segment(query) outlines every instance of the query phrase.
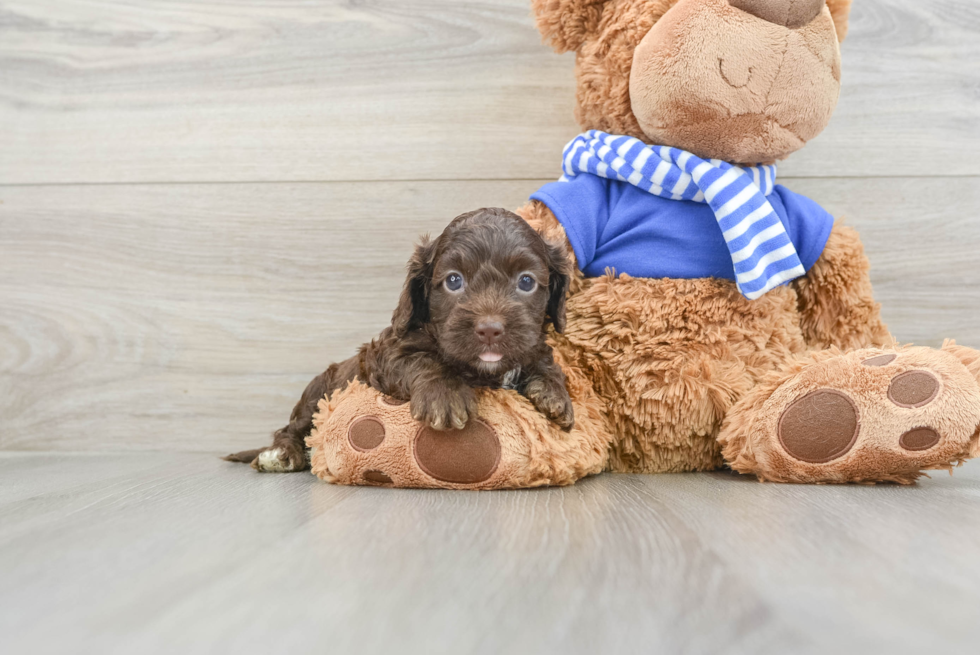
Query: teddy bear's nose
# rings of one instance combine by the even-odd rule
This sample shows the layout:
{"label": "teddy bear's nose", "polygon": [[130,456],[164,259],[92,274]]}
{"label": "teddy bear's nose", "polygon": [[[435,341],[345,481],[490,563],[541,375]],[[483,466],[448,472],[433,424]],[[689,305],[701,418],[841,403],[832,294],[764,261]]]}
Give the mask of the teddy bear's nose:
{"label": "teddy bear's nose", "polygon": [[772,23],[794,29],[807,25],[818,15],[825,4],[825,0],[728,0],[730,5]]}

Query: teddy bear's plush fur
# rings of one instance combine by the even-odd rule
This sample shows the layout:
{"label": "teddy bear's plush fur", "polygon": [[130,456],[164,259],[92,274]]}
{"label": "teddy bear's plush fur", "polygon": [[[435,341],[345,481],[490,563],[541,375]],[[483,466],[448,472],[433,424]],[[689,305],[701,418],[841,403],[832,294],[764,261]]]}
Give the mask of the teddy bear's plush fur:
{"label": "teddy bear's plush fur", "polygon": [[[567,483],[600,470],[648,473],[715,469],[725,465],[765,480],[789,482],[914,482],[924,469],[946,468],[980,453],[980,352],[950,343],[939,349],[898,347],[882,322],[868,276],[869,265],[857,232],[838,221],[821,256],[805,275],[752,301],[742,296],[733,281],[718,279],[644,279],[612,274],[590,279],[579,273],[570,287],[565,333],[550,336],[557,360],[566,373],[576,416],[576,429],[565,434],[542,419],[512,391],[488,391],[482,399],[482,423],[456,440],[416,425],[361,384],[323,402],[308,444],[314,449],[313,471],[324,479],[343,483],[464,488],[521,487]],[[539,29],[555,50],[577,52],[577,118],[583,129],[596,129],[739,164],[770,162],[788,156],[825,128],[836,103],[840,81],[839,42],[846,34],[850,0],[532,0]],[[549,239],[568,243],[563,226],[543,203],[533,200],[517,212]],[[366,425],[373,431],[367,449],[356,446]]]}

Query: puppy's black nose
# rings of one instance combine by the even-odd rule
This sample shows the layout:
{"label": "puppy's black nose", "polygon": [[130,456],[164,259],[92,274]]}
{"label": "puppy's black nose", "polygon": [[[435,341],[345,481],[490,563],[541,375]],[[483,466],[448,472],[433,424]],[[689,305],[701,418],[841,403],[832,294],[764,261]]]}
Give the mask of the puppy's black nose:
{"label": "puppy's black nose", "polygon": [[504,335],[504,325],[499,320],[491,319],[482,319],[476,324],[475,331],[482,343],[486,345],[493,345]]}

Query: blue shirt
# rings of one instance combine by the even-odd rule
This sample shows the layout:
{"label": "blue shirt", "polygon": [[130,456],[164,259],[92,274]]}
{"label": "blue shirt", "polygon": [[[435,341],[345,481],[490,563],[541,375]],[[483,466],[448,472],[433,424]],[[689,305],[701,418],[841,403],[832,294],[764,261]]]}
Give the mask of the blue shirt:
{"label": "blue shirt", "polygon": [[[628,183],[580,173],[568,181],[548,183],[530,197],[545,204],[564,227],[581,269],[588,278],[602,276],[607,268],[635,277],[658,278],[698,278],[711,277],[735,280],[735,272],[730,253],[712,210],[706,203],[674,200],[654,195]],[[833,226],[834,218],[815,202],[777,184],[767,198],[783,224],[805,269],[809,270],[822,253]]]}

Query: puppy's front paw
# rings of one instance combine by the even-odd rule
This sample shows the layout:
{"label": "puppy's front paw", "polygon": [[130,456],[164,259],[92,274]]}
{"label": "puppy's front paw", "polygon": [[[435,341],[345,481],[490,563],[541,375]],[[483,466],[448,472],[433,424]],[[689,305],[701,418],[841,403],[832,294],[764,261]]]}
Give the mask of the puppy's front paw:
{"label": "puppy's front paw", "polygon": [[555,381],[539,378],[529,382],[525,390],[525,395],[534,405],[537,410],[549,418],[566,431],[570,430],[574,424],[574,413],[570,397],[565,387]]}
{"label": "puppy's front paw", "polygon": [[411,411],[414,419],[426,423],[436,430],[463,429],[470,418],[477,416],[477,406],[475,394],[470,387],[463,385],[452,387],[443,382],[433,382],[413,390],[411,401]]}

